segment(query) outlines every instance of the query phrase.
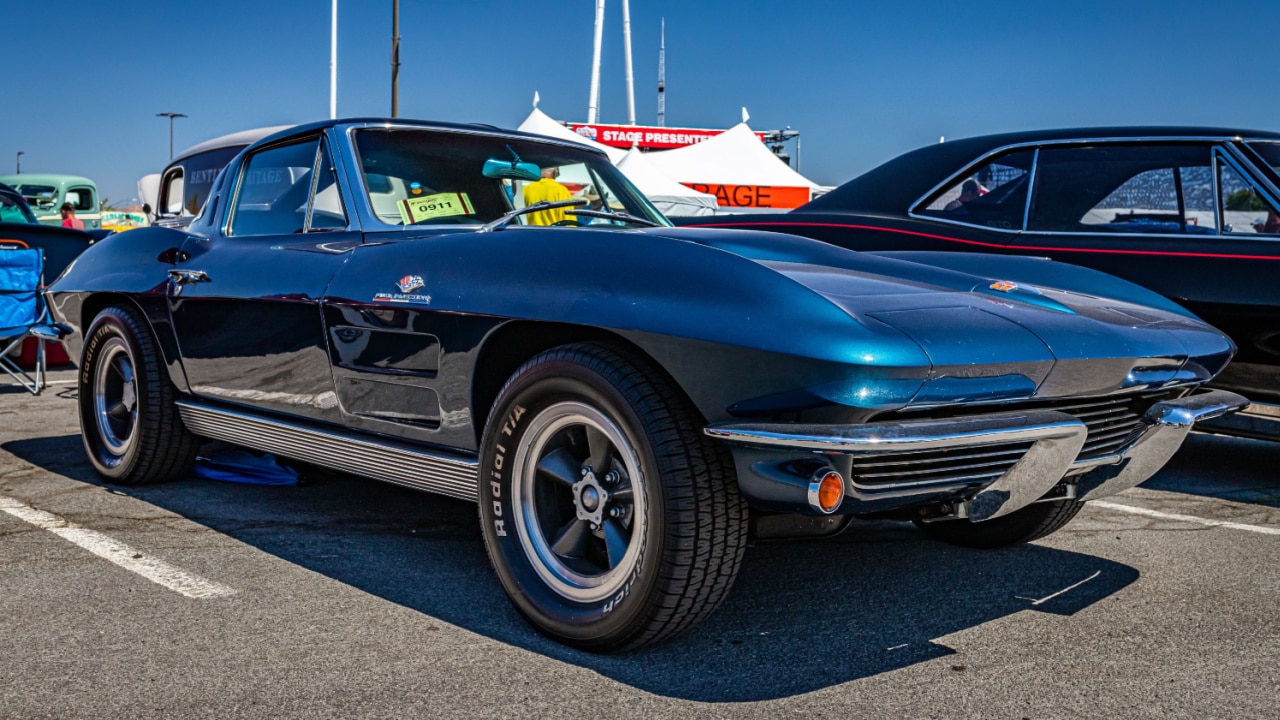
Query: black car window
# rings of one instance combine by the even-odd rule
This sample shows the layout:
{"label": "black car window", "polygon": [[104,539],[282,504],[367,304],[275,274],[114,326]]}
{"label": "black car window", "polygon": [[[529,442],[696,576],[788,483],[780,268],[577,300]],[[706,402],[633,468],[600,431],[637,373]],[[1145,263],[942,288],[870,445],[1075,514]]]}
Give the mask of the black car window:
{"label": "black car window", "polygon": [[1021,150],[1002,155],[977,167],[974,171],[956,179],[927,202],[919,214],[962,223],[1007,230],[1021,230],[1026,207],[1027,188],[1030,170],[1034,157],[1034,150]]}
{"label": "black car window", "polygon": [[1222,199],[1224,232],[1236,234],[1249,234],[1280,235],[1280,214],[1256,187],[1229,164],[1219,160],[1219,186]]}
{"label": "black car window", "polygon": [[1280,141],[1251,141],[1246,144],[1257,153],[1276,173],[1280,173]]}
{"label": "black car window", "polygon": [[1118,145],[1042,148],[1038,161],[1028,231],[1122,233],[1212,233],[1217,228],[1210,146],[1185,144]]}
{"label": "black car window", "polygon": [[342,229],[348,225],[337,182],[337,177],[327,143],[322,143],[317,163],[316,181],[307,228],[309,232]]}
{"label": "black car window", "polygon": [[301,232],[305,224],[313,169],[315,165],[319,139],[313,138],[288,145],[272,147],[255,153],[248,158],[241,175],[239,187],[233,208],[229,234],[235,236],[287,234]]}

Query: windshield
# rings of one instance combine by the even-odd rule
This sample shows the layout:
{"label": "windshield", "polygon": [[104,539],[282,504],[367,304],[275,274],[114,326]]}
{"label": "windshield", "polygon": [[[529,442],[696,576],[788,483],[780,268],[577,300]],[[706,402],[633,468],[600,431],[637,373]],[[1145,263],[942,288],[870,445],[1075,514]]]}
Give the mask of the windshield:
{"label": "windshield", "polygon": [[[371,128],[354,131],[354,141],[369,204],[381,222],[391,225],[453,225],[482,226],[510,211],[537,203],[577,199],[586,200],[581,209],[608,213],[629,214],[658,225],[671,225],[603,156],[591,151],[510,138],[403,128]],[[514,224],[533,225],[639,227],[643,224],[625,219],[575,216],[573,206],[527,213],[514,219]],[[498,178],[484,171],[498,163],[509,165],[510,171]]]}
{"label": "windshield", "polygon": [[25,199],[30,206],[34,209],[49,210],[54,208],[58,198],[58,188],[51,186],[43,185],[19,184],[13,186]]}
{"label": "windshield", "polygon": [[30,224],[37,223],[36,219],[20,200],[17,196],[4,192],[0,192],[0,222]]}

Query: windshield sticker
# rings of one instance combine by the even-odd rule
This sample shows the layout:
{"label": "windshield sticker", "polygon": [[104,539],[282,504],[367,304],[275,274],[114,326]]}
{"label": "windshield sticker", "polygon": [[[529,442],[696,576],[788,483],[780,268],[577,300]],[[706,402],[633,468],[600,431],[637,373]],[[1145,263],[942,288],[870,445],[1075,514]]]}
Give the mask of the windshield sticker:
{"label": "windshield sticker", "polygon": [[475,215],[476,213],[466,193],[439,193],[409,198],[400,201],[397,206],[404,225],[410,225],[430,219],[440,217]]}

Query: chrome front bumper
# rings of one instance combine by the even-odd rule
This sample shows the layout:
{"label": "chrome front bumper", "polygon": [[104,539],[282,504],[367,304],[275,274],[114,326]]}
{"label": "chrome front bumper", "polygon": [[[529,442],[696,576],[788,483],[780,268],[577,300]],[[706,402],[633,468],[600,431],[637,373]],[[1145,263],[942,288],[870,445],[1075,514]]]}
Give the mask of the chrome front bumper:
{"label": "chrome front bumper", "polygon": [[[996,519],[1043,498],[1065,479],[1075,499],[1090,500],[1112,495],[1139,484],[1160,469],[1177,450],[1195,422],[1239,410],[1249,403],[1244,397],[1226,391],[1214,390],[1154,404],[1143,416],[1142,425],[1125,445],[1109,456],[1078,460],[1088,429],[1078,418],[1056,410],[1033,410],[944,419],[836,425],[737,422],[712,425],[703,430],[708,436],[731,444],[738,465],[740,485],[748,498],[771,509],[783,509],[792,497],[803,511],[785,468],[802,459],[824,463],[848,474],[849,512],[876,511],[953,499],[964,502],[961,513],[973,521]],[[860,484],[852,459],[874,457],[883,466],[905,465],[911,457],[983,456],[984,451],[1008,456],[1011,448],[1030,445],[1001,475],[975,481],[960,474],[939,479]]]}

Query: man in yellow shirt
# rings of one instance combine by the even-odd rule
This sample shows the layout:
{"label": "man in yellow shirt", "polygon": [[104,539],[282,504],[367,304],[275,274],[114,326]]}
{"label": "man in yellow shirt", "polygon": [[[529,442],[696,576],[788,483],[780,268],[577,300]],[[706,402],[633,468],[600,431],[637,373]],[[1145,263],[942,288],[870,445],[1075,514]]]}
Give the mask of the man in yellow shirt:
{"label": "man in yellow shirt", "polygon": [[[556,180],[559,174],[558,167],[553,166],[541,169],[541,179],[536,182],[527,184],[523,189],[523,198],[525,207],[543,201],[554,202],[572,199],[570,191]],[[555,208],[526,214],[529,225],[547,226],[567,219],[565,208]]]}

